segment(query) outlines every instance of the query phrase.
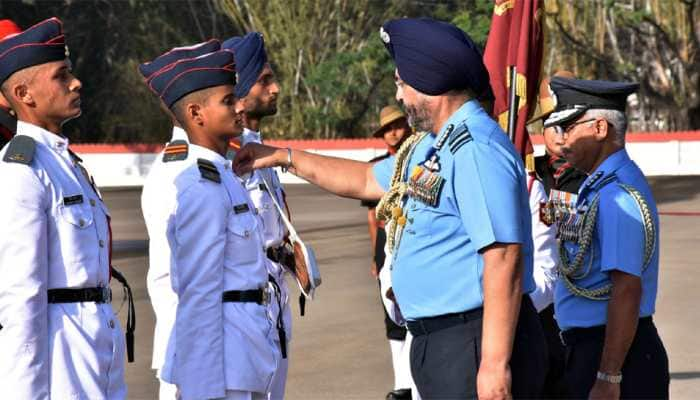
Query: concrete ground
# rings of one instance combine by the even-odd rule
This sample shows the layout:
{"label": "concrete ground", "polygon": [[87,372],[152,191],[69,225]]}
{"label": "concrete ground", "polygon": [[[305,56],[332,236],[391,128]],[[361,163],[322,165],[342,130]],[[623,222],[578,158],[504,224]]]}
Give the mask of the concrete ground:
{"label": "concrete ground", "polygon": [[[299,317],[297,300],[293,298],[294,328],[290,354],[291,363],[286,399],[382,399],[392,387],[393,381],[388,343],[385,338],[381,307],[378,297],[376,281],[369,275],[370,251],[366,225],[366,209],[361,208],[358,201],[337,198],[310,185],[289,185],[288,190],[294,223],[305,241],[313,245],[322,270],[323,282],[314,301],[307,304],[306,316]],[[661,267],[656,322],[669,354],[672,380],[671,397],[675,399],[700,398],[700,337],[693,334],[700,326],[700,314],[696,306],[699,300],[700,276],[696,270],[700,256],[700,215],[668,216],[661,216]],[[124,272],[133,287],[136,300],[137,317],[136,362],[127,366],[127,382],[129,386],[129,399],[157,399],[157,382],[150,368],[154,317],[145,288],[147,235],[140,210],[139,189],[105,191],[104,195],[112,213],[115,244],[114,265]],[[660,210],[672,212],[700,211],[700,177],[654,179],[652,183]],[[127,311],[122,306],[120,315],[123,322]],[[120,303],[118,295],[113,305],[118,308]]]}

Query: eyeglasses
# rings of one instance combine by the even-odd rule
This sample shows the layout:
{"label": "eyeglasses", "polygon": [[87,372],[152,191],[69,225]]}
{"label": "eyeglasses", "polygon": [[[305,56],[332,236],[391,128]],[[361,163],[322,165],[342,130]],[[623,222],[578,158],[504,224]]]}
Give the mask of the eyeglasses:
{"label": "eyeglasses", "polygon": [[596,121],[596,118],[592,118],[586,120],[574,122],[566,126],[566,128],[562,128],[559,124],[555,126],[556,132],[557,134],[564,135],[564,134],[569,135],[571,134],[575,127],[581,124],[592,122]]}

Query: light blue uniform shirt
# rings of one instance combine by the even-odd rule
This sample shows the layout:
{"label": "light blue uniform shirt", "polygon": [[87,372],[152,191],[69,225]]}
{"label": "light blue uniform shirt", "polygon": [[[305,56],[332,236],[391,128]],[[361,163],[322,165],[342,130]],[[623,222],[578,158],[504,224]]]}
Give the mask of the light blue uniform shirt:
{"label": "light blue uniform shirt", "polygon": [[[530,293],[535,287],[532,270],[532,235],[525,170],[521,159],[506,135],[476,101],[469,101],[450,117],[438,135],[428,135],[419,142],[409,162],[409,174],[416,165],[423,162],[436,140],[452,124],[454,129],[442,149],[437,152],[441,168],[439,174],[446,179],[440,193],[438,205],[434,208],[409,196],[404,208],[407,221],[399,247],[395,251],[392,272],[393,290],[404,317],[409,320],[471,310],[481,307],[483,303],[482,281],[484,261],[478,251],[494,243],[522,243],[523,293]],[[388,190],[393,169],[394,159],[386,159],[373,166],[374,177],[384,189]]]}
{"label": "light blue uniform shirt", "polygon": [[[629,157],[626,150],[622,149],[608,157],[586,180],[579,190],[577,209],[590,204],[596,194],[600,192],[600,202],[592,245],[583,262],[584,267],[591,266],[591,272],[582,279],[572,280],[577,286],[589,289],[599,288],[610,283],[609,271],[618,270],[642,278],[642,293],[639,316],[644,317],[654,314],[658,279],[658,216],[655,202],[648,184],[641,170]],[[606,325],[608,301],[592,300],[572,294],[560,278],[555,289],[555,311],[558,324],[562,330],[580,327]],[[656,246],[647,269],[643,271],[645,237],[643,224],[639,208],[629,193],[620,187],[618,183],[630,185],[641,193],[649,205],[656,228]],[[565,245],[571,261],[574,257],[579,245],[567,241]]]}

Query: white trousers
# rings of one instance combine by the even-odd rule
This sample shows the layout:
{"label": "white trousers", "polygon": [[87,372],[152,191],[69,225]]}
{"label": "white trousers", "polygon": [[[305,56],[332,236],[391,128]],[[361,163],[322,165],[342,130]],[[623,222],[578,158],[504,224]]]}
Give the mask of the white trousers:
{"label": "white trousers", "polygon": [[279,361],[277,370],[275,372],[271,386],[271,391],[268,397],[269,400],[280,400],[284,399],[285,395],[286,380],[287,380],[289,362],[289,358],[283,358]]}
{"label": "white trousers", "polygon": [[410,351],[412,339],[410,332],[407,332],[405,340],[401,341],[397,340],[389,340],[392,356],[394,375],[394,389],[402,389],[411,388],[412,392],[412,398],[415,400],[421,400],[416,386],[412,378],[410,366]]}
{"label": "white trousers", "polygon": [[177,390],[176,385],[169,383],[159,379],[160,386],[159,389],[159,400],[177,400]]}

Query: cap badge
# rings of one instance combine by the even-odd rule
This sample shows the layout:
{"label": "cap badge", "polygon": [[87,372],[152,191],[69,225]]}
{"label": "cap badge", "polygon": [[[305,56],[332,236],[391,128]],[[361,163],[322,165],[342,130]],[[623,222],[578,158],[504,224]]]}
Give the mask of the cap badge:
{"label": "cap badge", "polygon": [[390,37],[388,33],[381,27],[380,30],[380,36],[383,42],[387,44],[390,43]]}

